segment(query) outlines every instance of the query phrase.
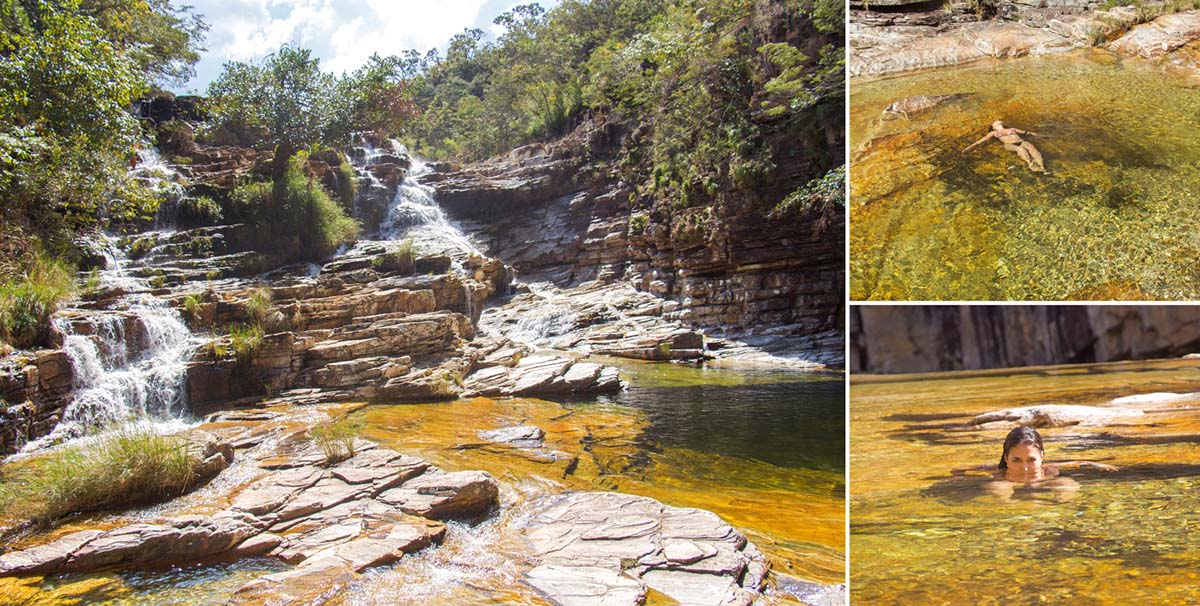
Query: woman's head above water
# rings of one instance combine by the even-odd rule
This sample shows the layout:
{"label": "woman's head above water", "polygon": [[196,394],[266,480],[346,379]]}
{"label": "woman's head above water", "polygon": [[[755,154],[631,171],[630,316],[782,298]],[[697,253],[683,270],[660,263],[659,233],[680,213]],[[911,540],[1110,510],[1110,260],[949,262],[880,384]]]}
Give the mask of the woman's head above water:
{"label": "woman's head above water", "polygon": [[1004,443],[1002,455],[999,465],[1000,470],[1011,476],[1021,476],[1032,479],[1041,475],[1044,456],[1044,449],[1042,437],[1033,427],[1022,426],[1014,429],[1008,434]]}

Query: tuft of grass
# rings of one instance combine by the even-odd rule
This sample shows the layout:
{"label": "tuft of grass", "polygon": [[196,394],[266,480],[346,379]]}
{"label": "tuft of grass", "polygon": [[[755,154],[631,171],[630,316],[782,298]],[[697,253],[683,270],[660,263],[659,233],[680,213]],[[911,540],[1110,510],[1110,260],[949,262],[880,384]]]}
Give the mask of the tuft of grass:
{"label": "tuft of grass", "polygon": [[185,198],[179,202],[180,220],[189,225],[217,225],[223,218],[223,213],[220,204],[208,196],[201,196],[194,198]]}
{"label": "tuft of grass", "polygon": [[193,320],[199,318],[200,310],[202,304],[200,296],[196,294],[189,294],[183,298],[183,305],[185,313]]}
{"label": "tuft of grass", "polygon": [[135,260],[140,259],[149,253],[157,243],[156,237],[142,237],[135,240],[130,247],[128,254],[128,258]]}
{"label": "tuft of grass", "polygon": [[64,262],[43,254],[37,254],[25,266],[20,274],[0,283],[0,340],[18,349],[48,344],[49,328],[49,318],[61,302],[72,296],[75,283],[75,272]]}
{"label": "tuft of grass", "polygon": [[245,304],[244,308],[251,322],[260,326],[264,323],[273,301],[273,291],[268,287],[261,287],[254,290]]}
{"label": "tuft of grass", "polygon": [[362,423],[343,419],[336,422],[315,427],[309,431],[310,438],[324,456],[324,464],[332,465],[355,456],[355,448],[354,443],[362,429]]}
{"label": "tuft of grass", "polygon": [[0,476],[0,516],[11,521],[25,521],[42,524],[76,513],[110,509],[171,498],[186,492],[195,483],[197,466],[201,463],[183,438],[157,435],[149,429],[126,427],[90,443],[67,448],[38,458],[9,465],[16,468]]}
{"label": "tuft of grass", "polygon": [[238,324],[230,326],[229,331],[233,350],[239,363],[244,364],[249,362],[262,344],[263,340],[263,330],[258,324]]}
{"label": "tuft of grass", "polygon": [[93,268],[88,274],[83,283],[83,292],[89,294],[97,292],[99,289],[101,284],[100,271],[98,268]]}

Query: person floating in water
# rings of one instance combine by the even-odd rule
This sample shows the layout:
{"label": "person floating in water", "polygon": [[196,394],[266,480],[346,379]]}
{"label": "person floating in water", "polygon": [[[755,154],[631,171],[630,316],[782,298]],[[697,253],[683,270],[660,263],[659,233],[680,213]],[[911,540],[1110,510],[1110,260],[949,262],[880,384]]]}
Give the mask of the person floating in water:
{"label": "person floating in water", "polygon": [[1010,431],[1005,440],[999,465],[995,468],[990,466],[953,469],[953,475],[962,475],[969,470],[993,470],[993,479],[982,488],[988,493],[1004,499],[1012,498],[1017,489],[1025,492],[1052,491],[1058,493],[1071,493],[1078,489],[1078,484],[1075,480],[1059,475],[1062,470],[1088,468],[1104,471],[1117,471],[1118,467],[1089,461],[1075,461],[1044,463],[1044,447],[1041,435],[1033,427],[1021,426]]}
{"label": "person floating in water", "polygon": [[1012,128],[1005,128],[1001,120],[997,120],[991,124],[992,130],[982,138],[963,150],[964,153],[994,137],[1000,140],[1006,149],[1017,153],[1027,164],[1032,171],[1042,173],[1046,172],[1041,153],[1030,143],[1022,139],[1020,135],[1038,135],[1038,133]]}

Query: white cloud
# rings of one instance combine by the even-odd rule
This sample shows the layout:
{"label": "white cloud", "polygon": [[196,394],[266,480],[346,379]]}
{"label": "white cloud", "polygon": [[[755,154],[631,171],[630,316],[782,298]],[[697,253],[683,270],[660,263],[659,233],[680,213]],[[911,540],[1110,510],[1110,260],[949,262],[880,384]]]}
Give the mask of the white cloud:
{"label": "white cloud", "polygon": [[[336,0],[194,0],[195,9],[211,26],[207,41],[208,51],[197,66],[197,75],[185,88],[203,91],[219,73],[224,62],[258,59],[287,43],[311,48],[326,70],[340,73],[358,68],[372,54],[389,55],[412,49],[424,52],[432,48],[444,49],[450,38],[466,28],[480,27],[494,36],[499,32],[490,23],[495,16],[526,0],[368,0],[364,1]],[[547,8],[557,4],[557,0],[542,0],[542,5]]]}

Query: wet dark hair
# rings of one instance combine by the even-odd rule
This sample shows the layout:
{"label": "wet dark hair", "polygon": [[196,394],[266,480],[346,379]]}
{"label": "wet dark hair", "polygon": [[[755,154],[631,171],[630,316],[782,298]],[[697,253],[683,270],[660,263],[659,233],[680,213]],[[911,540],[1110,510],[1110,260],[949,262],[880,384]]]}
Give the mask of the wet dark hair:
{"label": "wet dark hair", "polygon": [[1020,426],[1010,431],[1005,440],[1001,459],[999,465],[999,470],[1007,470],[1008,466],[1006,460],[1010,449],[1018,445],[1025,444],[1030,444],[1036,446],[1038,450],[1044,454],[1044,449],[1042,437],[1034,428],[1027,426]]}

